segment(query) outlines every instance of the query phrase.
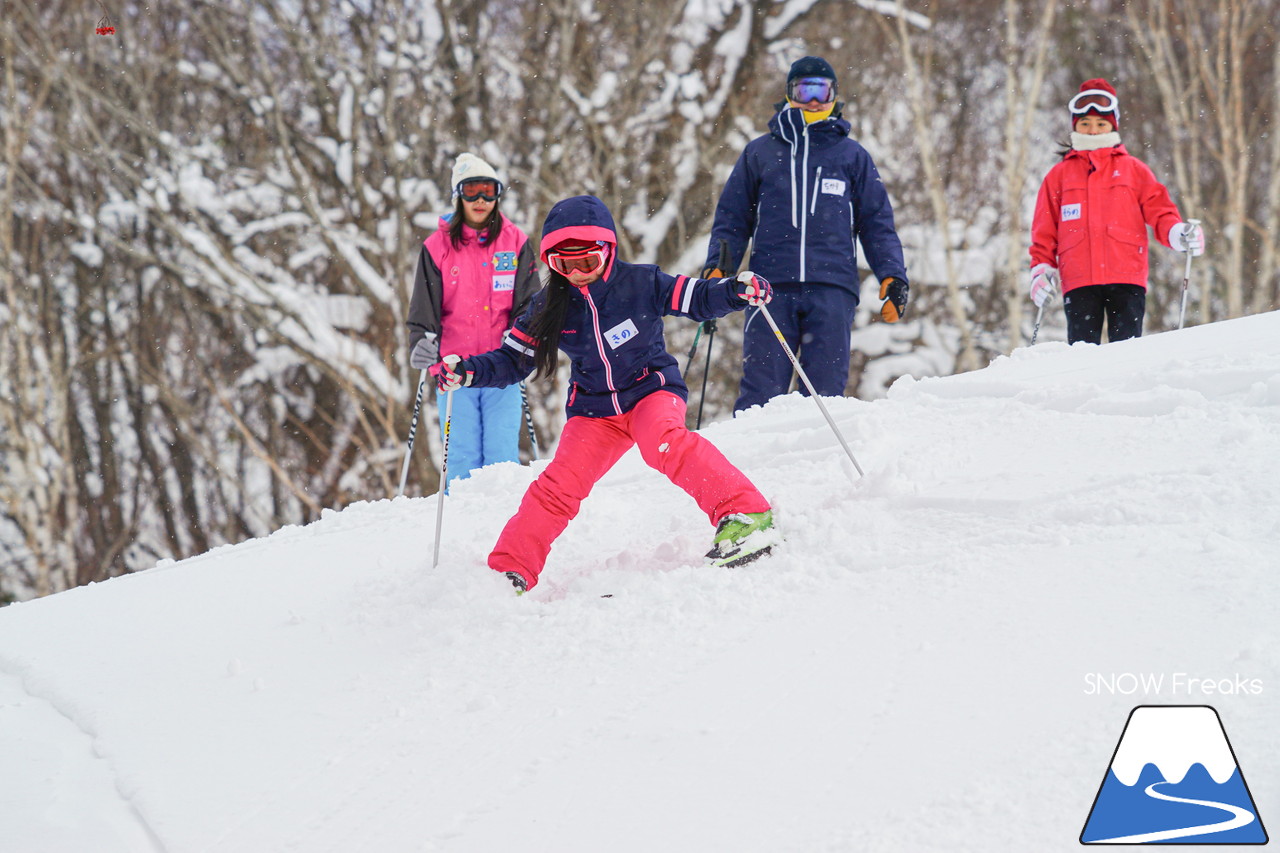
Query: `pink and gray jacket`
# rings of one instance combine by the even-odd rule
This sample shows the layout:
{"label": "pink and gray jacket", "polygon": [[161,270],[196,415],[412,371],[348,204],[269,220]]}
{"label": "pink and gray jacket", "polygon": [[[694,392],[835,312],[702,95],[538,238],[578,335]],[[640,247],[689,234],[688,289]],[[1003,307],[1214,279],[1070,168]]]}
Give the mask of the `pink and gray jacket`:
{"label": "pink and gray jacket", "polygon": [[[700,321],[723,316],[748,306],[737,294],[735,279],[699,279],[665,273],[656,266],[625,263],[616,259],[616,230],[610,213],[602,201],[592,196],[579,196],[559,201],[546,216],[540,252],[545,262],[546,251],[568,238],[591,242],[602,240],[614,250],[602,277],[585,288],[572,288],[559,343],[560,350],[571,360],[571,379],[566,409],[567,416],[609,417],[630,411],[643,397],[660,390],[670,391],[687,400],[688,392],[675,358],[666,351],[662,318],[670,314]],[[518,383],[533,370],[536,341],[531,333],[532,321],[548,297],[545,288],[536,295],[496,350],[466,359],[468,368],[474,370],[473,386],[498,387]]]}
{"label": "pink and gray jacket", "polygon": [[424,241],[417,267],[407,323],[410,329],[409,350],[427,333],[439,335],[440,353],[467,356],[499,347],[513,319],[525,309],[540,285],[533,247],[525,234],[503,215],[500,234],[493,245],[486,245],[485,233],[464,225],[461,245],[455,248],[449,236],[450,215],[441,218],[438,230]]}

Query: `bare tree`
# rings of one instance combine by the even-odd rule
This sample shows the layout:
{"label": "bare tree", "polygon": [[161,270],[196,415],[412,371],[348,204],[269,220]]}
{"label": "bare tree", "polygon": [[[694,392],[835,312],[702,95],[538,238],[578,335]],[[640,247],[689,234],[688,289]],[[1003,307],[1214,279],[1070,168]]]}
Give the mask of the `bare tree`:
{"label": "bare tree", "polygon": [[1002,150],[1004,157],[1002,210],[1007,249],[1004,256],[1003,274],[1006,284],[1010,346],[1018,346],[1022,338],[1023,310],[1027,300],[1022,284],[1027,266],[1028,226],[1025,216],[1029,170],[1029,148],[1035,108],[1039,102],[1049,60],[1053,26],[1058,8],[1058,0],[1047,0],[1041,4],[1033,29],[1024,36],[1021,25],[1022,11],[1016,0],[1004,0],[1005,29],[1004,39],[1005,81],[1005,126]]}
{"label": "bare tree", "polygon": [[1265,47],[1274,41],[1274,4],[1265,0],[1217,0],[1208,4],[1185,0],[1164,0],[1124,7],[1130,31],[1140,46],[1150,76],[1159,93],[1165,124],[1173,135],[1173,158],[1177,185],[1183,195],[1183,216],[1202,218],[1214,241],[1214,249],[1204,263],[1213,273],[1209,286],[1201,287],[1199,313],[1203,322],[1218,317],[1238,317],[1244,312],[1247,268],[1257,253],[1249,248],[1250,225],[1268,204],[1260,199],[1254,171],[1268,151],[1260,142],[1266,115],[1255,106],[1269,101],[1265,81],[1274,76],[1274,50]]}

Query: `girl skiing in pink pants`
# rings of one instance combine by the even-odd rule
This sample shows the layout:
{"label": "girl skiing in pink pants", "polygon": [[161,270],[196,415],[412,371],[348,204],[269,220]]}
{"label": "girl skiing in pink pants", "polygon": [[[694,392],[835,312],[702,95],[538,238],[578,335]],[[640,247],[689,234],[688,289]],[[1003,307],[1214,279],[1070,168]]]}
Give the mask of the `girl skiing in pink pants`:
{"label": "girl skiing in pink pants", "polygon": [[519,592],[535,586],[553,542],[576,514],[593,486],[633,444],[638,446],[643,460],[688,493],[717,528],[709,560],[720,566],[739,566],[770,552],[772,516],[768,500],[709,441],[685,427],[687,390],[675,359],[666,350],[661,317],[672,314],[703,321],[770,300],[770,284],[747,271],[735,278],[697,279],[666,274],[655,266],[629,264],[616,259],[616,230],[606,205],[594,196],[579,196],[556,203],[544,222],[540,254],[549,271],[549,282],[517,320],[498,349],[457,361],[450,355],[434,369],[443,392],[463,387],[501,387],[519,382],[536,368],[538,376],[554,377],[560,350],[572,359],[566,423],[554,458],[525,493],[517,513],[506,525],[487,561],[494,571],[504,572]]}

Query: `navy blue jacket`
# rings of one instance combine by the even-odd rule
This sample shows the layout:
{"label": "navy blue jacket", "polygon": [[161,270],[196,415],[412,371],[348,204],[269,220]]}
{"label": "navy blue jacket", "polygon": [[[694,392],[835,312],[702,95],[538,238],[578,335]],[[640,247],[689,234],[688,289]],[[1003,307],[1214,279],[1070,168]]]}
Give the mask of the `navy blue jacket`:
{"label": "navy blue jacket", "polygon": [[[571,360],[571,376],[566,411],[568,416],[606,417],[627,412],[643,397],[658,390],[670,391],[687,400],[687,390],[676,359],[666,351],[662,319],[665,314],[686,317],[699,321],[723,316],[748,306],[737,294],[737,282],[730,278],[705,280],[667,274],[655,266],[624,263],[614,259],[602,277],[583,290],[572,286],[558,348]],[[466,359],[467,368],[474,371],[473,387],[501,387],[519,382],[533,370],[536,342],[531,333],[532,321],[547,299],[549,287],[538,293],[496,350]],[[589,195],[558,202],[546,219],[541,255],[564,235],[594,233],[617,246],[613,221],[602,201]]]}
{"label": "navy blue jacket", "polygon": [[879,280],[892,276],[907,282],[901,244],[895,229],[891,203],[872,158],[860,144],[848,137],[851,124],[838,116],[806,125],[800,108],[783,108],[769,121],[770,133],[754,139],[744,149],[723,189],[716,209],[706,266],[718,267],[720,239],[728,241],[732,269],[736,271],[750,240],[754,240],[750,268],[773,283],[803,282],[829,284],[847,288],[857,299],[860,287],[854,239],[861,243],[866,260]]}

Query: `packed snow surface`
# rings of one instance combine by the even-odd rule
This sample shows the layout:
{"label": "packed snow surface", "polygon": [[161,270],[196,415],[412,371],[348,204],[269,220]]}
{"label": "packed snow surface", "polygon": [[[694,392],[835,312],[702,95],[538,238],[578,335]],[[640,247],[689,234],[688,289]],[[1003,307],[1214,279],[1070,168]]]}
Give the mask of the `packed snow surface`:
{"label": "packed snow surface", "polygon": [[1132,707],[1154,703],[1215,706],[1264,822],[1280,823],[1280,317],[1267,314],[1099,347],[1042,343],[963,376],[896,382],[885,400],[830,399],[826,404],[866,473],[859,478],[812,400],[793,395],[702,431],[772,499],[786,540],[774,556],[737,571],[705,566],[712,528],[690,499],[630,453],[600,484],[554,549],[539,587],[521,598],[484,565],[487,552],[540,466],[497,465],[457,484],[446,500],[440,566],[431,568],[437,497],[362,502],[310,524],[133,575],[0,610],[0,849],[7,851],[263,851],[1036,851],[1073,850]]}

